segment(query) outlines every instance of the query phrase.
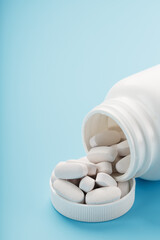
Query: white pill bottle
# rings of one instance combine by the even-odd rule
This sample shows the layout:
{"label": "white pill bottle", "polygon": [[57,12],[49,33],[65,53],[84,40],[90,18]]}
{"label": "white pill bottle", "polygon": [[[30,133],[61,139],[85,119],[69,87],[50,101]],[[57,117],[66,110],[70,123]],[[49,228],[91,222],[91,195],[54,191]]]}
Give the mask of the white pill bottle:
{"label": "white pill bottle", "polygon": [[103,131],[109,129],[109,123],[114,123],[113,126],[117,129],[122,130],[128,142],[131,155],[130,166],[124,174],[120,174],[116,173],[115,178],[116,180],[121,182],[129,180],[130,190],[128,194],[115,202],[105,204],[95,205],[79,204],[68,201],[64,199],[55,192],[50,179],[51,198],[52,203],[57,210],[63,215],[76,220],[90,222],[98,222],[111,220],[120,217],[130,210],[134,202],[135,196],[135,177],[140,177],[147,180],[160,180],[160,65],[154,67],[133,75],[122,80],[113,86],[102,103],[89,112],[85,118],[83,124],[82,131],[83,143],[87,153],[90,149],[90,138]]}
{"label": "white pill bottle", "polygon": [[116,181],[125,181],[136,177],[140,177],[147,180],[160,180],[160,65],[156,66],[126,78],[120,81],[113,86],[102,103],[96,107],[90,112],[87,115],[84,120],[82,131],[84,146],[87,153],[90,148],[89,139],[96,134],[108,128],[108,119],[110,118],[115,121],[125,134],[129,144],[131,155],[130,165],[126,173],[116,176]]}

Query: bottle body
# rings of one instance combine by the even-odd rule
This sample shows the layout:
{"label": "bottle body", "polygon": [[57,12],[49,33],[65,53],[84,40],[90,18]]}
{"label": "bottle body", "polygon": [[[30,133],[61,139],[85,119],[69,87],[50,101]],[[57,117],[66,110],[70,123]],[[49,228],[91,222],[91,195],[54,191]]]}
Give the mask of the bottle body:
{"label": "bottle body", "polygon": [[83,140],[86,151],[90,150],[89,139],[97,133],[107,128],[107,124],[108,118],[113,119],[126,135],[130,148],[131,156],[131,160],[129,168],[125,174],[117,177],[117,180],[124,181],[136,177],[140,177],[149,180],[160,180],[160,129],[159,125],[160,121],[160,65],[157,66],[133,75],[122,80],[115,84],[108,93],[103,103],[96,107],[89,113],[87,115],[84,121],[83,128]]}

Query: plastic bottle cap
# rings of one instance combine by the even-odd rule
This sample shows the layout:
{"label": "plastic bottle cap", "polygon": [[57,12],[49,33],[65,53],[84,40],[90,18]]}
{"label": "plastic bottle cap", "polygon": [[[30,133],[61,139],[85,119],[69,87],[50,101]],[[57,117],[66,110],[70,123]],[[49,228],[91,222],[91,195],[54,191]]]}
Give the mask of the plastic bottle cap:
{"label": "plastic bottle cap", "polygon": [[58,195],[54,190],[52,186],[51,180],[50,179],[51,199],[52,203],[56,210],[62,214],[63,215],[69,218],[80,221],[89,222],[99,222],[111,220],[119,217],[123,215],[130,210],[134,202],[135,196],[135,183],[136,185],[135,179],[131,179],[130,181],[129,179],[130,186],[130,190],[128,194],[119,200],[118,200],[114,202],[105,204],[97,205],[90,205],[75,203],[67,200]]}

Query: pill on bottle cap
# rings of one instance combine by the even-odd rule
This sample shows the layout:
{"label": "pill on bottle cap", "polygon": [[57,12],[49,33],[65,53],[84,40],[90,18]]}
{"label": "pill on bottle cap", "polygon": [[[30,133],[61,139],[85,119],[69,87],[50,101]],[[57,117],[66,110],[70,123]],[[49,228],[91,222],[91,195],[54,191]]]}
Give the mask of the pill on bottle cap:
{"label": "pill on bottle cap", "polygon": [[62,179],[58,179],[54,181],[53,186],[53,187],[57,194],[66,199],[73,202],[79,203],[83,203],[84,201],[84,194],[82,190],[80,189],[75,185],[68,181]]}
{"label": "pill on bottle cap", "polygon": [[123,182],[118,182],[117,187],[119,187],[121,191],[121,198],[128,194],[129,192],[129,182],[127,181]]}
{"label": "pill on bottle cap", "polygon": [[78,161],[76,160],[83,162],[89,162],[88,158],[86,156],[76,159],[70,159],[65,162]]}
{"label": "pill on bottle cap", "polygon": [[117,150],[119,155],[122,156],[127,156],[130,152],[129,146],[127,140],[123,141],[117,144]]}
{"label": "pill on bottle cap", "polygon": [[102,132],[97,134],[90,139],[90,145],[93,149],[93,147],[102,146],[110,146],[116,144],[120,141],[121,137],[118,131],[112,130],[106,130]]}
{"label": "pill on bottle cap", "polygon": [[96,165],[90,162],[89,163],[89,159],[87,163],[87,161],[80,160],[82,159],[78,159],[76,160],[68,160],[67,163],[69,162],[72,163],[80,163],[86,165],[88,169],[88,174],[86,175],[91,176],[92,176],[96,175],[97,169]]}
{"label": "pill on bottle cap", "polygon": [[127,156],[118,161],[115,166],[117,171],[120,173],[125,173],[127,170],[129,166],[130,162],[130,155]]}
{"label": "pill on bottle cap", "polygon": [[102,173],[98,173],[96,177],[96,181],[97,185],[104,187],[111,186],[117,186],[117,183],[114,178],[109,175],[110,174]]}
{"label": "pill on bottle cap", "polygon": [[98,204],[102,204],[109,203],[119,200],[121,196],[121,190],[117,187],[114,186],[110,187],[103,187],[95,189],[87,193],[86,196],[85,200],[86,204],[91,204],[89,205]]}
{"label": "pill on bottle cap", "polygon": [[101,147],[97,147],[90,149],[90,150],[87,155],[88,160],[94,163],[105,162],[103,161],[113,162],[115,159],[118,153],[116,147],[112,146],[109,147],[105,146],[99,146]]}
{"label": "pill on bottle cap", "polygon": [[112,164],[109,162],[101,162],[96,164],[97,170],[98,173],[103,172],[103,173],[112,174]]}
{"label": "pill on bottle cap", "polygon": [[86,193],[90,191],[94,188],[95,184],[95,180],[92,178],[88,176],[87,176],[83,178],[82,178],[79,184],[79,188],[85,192],[86,192]]}
{"label": "pill on bottle cap", "polygon": [[88,158],[85,156],[83,157],[82,157],[76,160],[83,162],[89,162]]}
{"label": "pill on bottle cap", "polygon": [[57,164],[54,170],[55,175],[57,178],[64,179],[72,179],[81,178],[87,175],[88,173],[88,169],[86,165],[87,164],[75,163],[77,164],[70,162],[59,162],[61,163]]}

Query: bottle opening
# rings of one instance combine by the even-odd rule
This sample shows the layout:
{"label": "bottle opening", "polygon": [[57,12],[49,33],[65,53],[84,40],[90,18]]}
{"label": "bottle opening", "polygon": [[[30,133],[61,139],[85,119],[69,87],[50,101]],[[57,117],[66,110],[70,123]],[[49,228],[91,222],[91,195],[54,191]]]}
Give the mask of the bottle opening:
{"label": "bottle opening", "polygon": [[124,130],[121,128],[119,123],[114,119],[110,116],[106,115],[106,111],[105,113],[98,112],[93,114],[89,114],[88,118],[85,121],[83,132],[86,151],[88,151],[92,148],[95,147],[104,146],[117,148],[116,149],[118,153],[117,156],[113,162],[112,163],[112,174],[114,178],[118,181],[122,181],[127,180],[130,178],[130,174],[128,174],[128,171],[132,166],[130,159],[131,159],[131,149],[129,140],[128,142],[128,137]]}

